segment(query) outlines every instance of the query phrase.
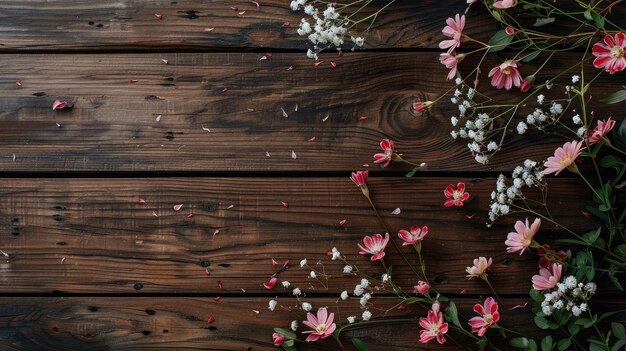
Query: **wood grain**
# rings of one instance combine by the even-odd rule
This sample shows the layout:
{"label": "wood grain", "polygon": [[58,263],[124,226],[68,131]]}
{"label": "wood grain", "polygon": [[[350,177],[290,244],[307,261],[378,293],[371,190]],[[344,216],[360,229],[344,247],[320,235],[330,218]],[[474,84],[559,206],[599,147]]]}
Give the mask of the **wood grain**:
{"label": "wood grain", "polygon": [[[139,0],[100,1],[96,4],[92,1],[82,0],[30,1],[8,0],[1,3],[0,50],[5,52],[55,50],[105,50],[109,51],[136,50],[144,51],[194,49],[208,50],[259,49],[307,49],[307,39],[295,33],[304,14],[291,11],[288,0],[269,0],[259,1],[259,9],[250,1],[157,0],[148,2]],[[465,9],[465,2],[451,2],[443,12],[434,0],[416,1],[408,0],[398,0],[379,16],[367,35],[367,48],[436,48],[438,43],[443,37],[441,33],[446,18]],[[477,10],[475,20],[469,21],[466,33],[475,35],[495,28],[495,24],[487,19],[484,12]],[[362,15],[370,15],[385,5],[387,1],[377,0]],[[368,28],[368,24],[357,27],[355,34],[362,34]],[[155,14],[163,15],[163,20],[156,19]],[[288,27],[283,26],[285,22],[291,23]],[[345,44],[347,51],[352,45]]]}
{"label": "wood grain", "polygon": [[[445,68],[438,63],[436,53],[354,53],[341,58],[335,70],[327,62],[316,69],[300,54],[276,54],[268,60],[260,61],[262,54],[187,54],[59,55],[5,55],[0,63],[0,136],[3,141],[0,166],[3,171],[130,171],[275,172],[352,171],[372,162],[372,155],[380,150],[377,143],[383,138],[392,138],[408,159],[429,164],[425,171],[509,171],[526,158],[545,159],[564,140],[529,132],[522,137],[512,137],[504,152],[485,167],[473,161],[465,142],[450,139],[450,117],[457,114],[456,106],[443,102],[419,118],[410,114],[409,107],[414,100],[435,99],[454,85],[445,79]],[[595,81],[598,99],[615,90],[615,81],[604,75]],[[625,104],[602,105],[602,114],[619,118],[626,113]],[[67,100],[74,108],[60,111],[50,110],[55,99]],[[495,99],[511,96],[499,91],[494,94]],[[409,170],[407,166],[393,166],[391,170]],[[23,83],[21,89],[14,84],[17,80]],[[292,160],[292,150],[298,158]]]}
{"label": "wood grain", "polygon": [[[4,179],[0,187],[1,249],[11,256],[0,268],[1,280],[11,284],[0,284],[0,293],[239,293],[290,294],[279,285],[271,292],[262,285],[279,267],[271,266],[271,259],[278,261],[290,260],[290,268],[278,276],[309,293],[337,293],[357,283],[360,278],[341,274],[344,263],[330,260],[326,253],[335,246],[366,275],[379,278],[383,270],[358,253],[356,245],[363,237],[383,230],[366,201],[347,177],[337,178],[161,178],[137,179]],[[485,225],[490,192],[495,185],[495,179],[429,178],[408,179],[370,178],[370,192],[393,237],[399,229],[428,224],[430,231],[423,249],[433,286],[444,293],[488,293],[489,289],[478,281],[467,281],[464,270],[476,256],[493,255],[494,262],[490,280],[500,293],[526,294],[530,278],[536,271],[536,256],[507,254],[503,243],[515,220],[525,215],[509,216],[489,229]],[[556,218],[578,230],[596,227],[581,214],[585,203],[577,189],[583,189],[572,180],[554,179],[551,183],[550,205]],[[464,180],[472,197],[465,207],[446,209],[442,192],[446,184]],[[394,275],[399,285],[411,291],[417,280],[391,245],[385,262],[394,267]],[[317,271],[325,270],[332,278],[317,282],[307,277],[311,268],[301,269],[299,263],[305,257]],[[545,223],[537,240],[549,243],[559,233]],[[405,246],[405,251],[412,264],[417,264],[417,258]],[[178,204],[184,204],[178,213],[172,208]],[[396,208],[402,209],[399,215],[390,214]],[[282,206],[281,201],[289,203],[288,209]],[[317,260],[323,260],[324,266],[316,265]],[[347,220],[343,227],[337,222]],[[138,203],[141,197],[147,204]]]}
{"label": "wood grain", "polygon": [[[4,350],[57,350],[61,344],[64,350],[197,350],[276,350],[272,343],[271,335],[274,327],[288,328],[291,320],[303,320],[304,312],[295,310],[291,311],[278,308],[273,312],[267,309],[268,298],[245,298],[223,297],[217,302],[210,298],[163,297],[155,298],[94,298],[82,297],[56,298],[23,298],[1,297],[0,302],[0,347]],[[424,309],[411,304],[407,309],[400,311],[392,309],[386,317],[407,318],[404,322],[387,325],[378,325],[346,332],[342,341],[347,350],[351,350],[350,338],[357,337],[365,341],[371,350],[413,350],[417,349],[452,350],[460,349],[449,339],[442,347],[433,342],[426,346],[419,344],[417,317],[425,314]],[[500,308],[502,326],[523,334],[539,336],[544,335],[541,330],[532,327],[528,321],[531,317],[530,307],[510,311]],[[355,299],[338,303],[335,299],[313,298],[308,300],[316,307],[326,306],[335,313],[337,322],[344,323],[346,316],[363,313]],[[595,301],[591,308],[595,310],[624,309],[624,302],[617,300]],[[472,317],[471,306],[480,299],[459,298],[455,301],[462,316]],[[386,309],[394,307],[394,299],[374,298],[372,302],[377,308]],[[528,300],[508,298],[500,302],[507,306],[522,304]],[[461,343],[472,343],[451,330],[449,336]],[[279,299],[284,306],[295,306],[295,299]],[[626,320],[623,311],[615,320]],[[493,341],[502,343],[502,339],[494,334]],[[216,321],[209,325],[207,321],[212,315]],[[383,314],[376,312],[373,321]],[[299,332],[306,330],[306,326],[300,326]],[[326,346],[336,345],[323,341]],[[310,348],[298,346],[302,351]]]}

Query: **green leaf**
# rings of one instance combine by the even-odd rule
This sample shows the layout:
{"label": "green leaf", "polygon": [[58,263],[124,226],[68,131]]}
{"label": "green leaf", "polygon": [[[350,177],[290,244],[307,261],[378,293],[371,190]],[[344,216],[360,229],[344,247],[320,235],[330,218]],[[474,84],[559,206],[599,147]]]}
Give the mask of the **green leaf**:
{"label": "green leaf", "polygon": [[512,346],[517,348],[524,349],[528,347],[529,345],[529,340],[525,337],[518,337],[511,339],[509,343]]}
{"label": "green leaf", "polygon": [[[589,347],[589,351],[606,351],[602,346],[592,343],[590,343]],[[591,339],[590,341],[592,341]]]}
{"label": "green leaf", "polygon": [[599,227],[597,230],[588,232],[583,235],[583,238],[590,244],[594,244],[600,236],[602,227]]}
{"label": "green leaf", "polygon": [[534,319],[535,324],[541,329],[543,329],[545,330],[550,328],[550,326],[547,320],[543,317],[539,316],[535,316]]}
{"label": "green leaf", "polygon": [[405,177],[410,178],[414,176],[416,172],[421,168],[417,166],[412,169],[412,170],[405,174]]}
{"label": "green leaf", "polygon": [[488,345],[488,339],[485,337],[481,337],[476,343],[479,349],[479,351],[483,351],[485,350],[487,345]]}
{"label": "green leaf", "polygon": [[358,351],[369,351],[369,350],[366,344],[360,339],[356,338],[352,338],[352,342]]}
{"label": "green leaf", "polygon": [[614,249],[614,253],[615,253],[620,256],[624,258],[626,258],[626,244],[621,244]]}
{"label": "green leaf", "polygon": [[594,11],[594,12],[591,13],[591,15],[596,26],[602,29],[604,29],[605,23],[605,18],[599,14]]}
{"label": "green leaf", "polygon": [[502,20],[501,16],[499,12],[495,10],[492,10],[491,12],[493,17],[499,22]]}
{"label": "green leaf", "polygon": [[624,290],[621,284],[618,279],[615,275],[617,271],[621,268],[614,264],[611,264],[608,271],[608,276],[611,281],[619,290],[624,291]]}
{"label": "green leaf", "polygon": [[492,47],[487,51],[491,53],[500,51],[506,48],[507,45],[513,40],[513,36],[508,35],[504,30],[500,30],[494,34],[491,38],[488,43]]}
{"label": "green leaf", "polygon": [[605,155],[600,161],[600,166],[604,168],[615,168],[618,170],[624,165],[624,161],[620,158],[613,155]]}
{"label": "green leaf", "polygon": [[534,300],[533,301],[539,302],[543,302],[545,298],[543,293],[537,290],[533,289],[531,289],[529,293],[530,297]]}
{"label": "green leaf", "polygon": [[536,58],[542,51],[540,50],[536,50],[525,56],[520,60],[523,62],[528,62]]}
{"label": "green leaf", "polygon": [[286,346],[284,343],[283,345],[283,349],[286,351],[298,351],[296,350],[298,349],[293,346]]}
{"label": "green leaf", "polygon": [[544,351],[551,351],[553,347],[553,338],[549,335],[547,336],[545,336],[541,341],[541,350]]}
{"label": "green leaf", "polygon": [[564,351],[568,349],[571,345],[572,342],[570,338],[566,338],[564,339],[560,339],[557,344],[557,349],[560,351]]}
{"label": "green leaf", "polygon": [[617,337],[618,339],[625,340],[626,338],[626,330],[623,324],[614,322],[612,322],[611,325],[611,329],[613,333],[613,335]]}
{"label": "green leaf", "polygon": [[450,301],[448,308],[446,312],[446,320],[452,323],[456,326],[460,328],[462,328],[461,324],[458,317],[458,312],[456,307],[453,301]]}
{"label": "green leaf", "polygon": [[605,98],[600,100],[602,103],[609,104],[614,104],[626,100],[626,89],[623,89],[611,94]]}
{"label": "green leaf", "polygon": [[554,17],[549,17],[547,18],[538,18],[534,24],[535,28],[536,27],[542,26],[547,24],[552,23],[556,20],[555,19]]}
{"label": "green leaf", "polygon": [[593,18],[591,14],[591,10],[587,9],[589,10],[587,10],[583,13],[584,17],[588,20],[592,20]]}
{"label": "green leaf", "polygon": [[[617,134],[624,140],[626,141],[626,119],[624,119],[620,124],[620,125],[617,130]],[[626,91],[626,85],[622,87],[625,89],[624,91]],[[624,93],[625,94],[626,96],[626,93]]]}

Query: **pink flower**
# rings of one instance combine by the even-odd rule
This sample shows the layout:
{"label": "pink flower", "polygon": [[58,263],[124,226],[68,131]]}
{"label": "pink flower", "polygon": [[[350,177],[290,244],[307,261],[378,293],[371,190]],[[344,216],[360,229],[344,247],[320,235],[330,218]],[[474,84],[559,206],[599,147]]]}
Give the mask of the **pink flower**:
{"label": "pink flower", "polygon": [[445,190],[444,189],[444,194],[447,199],[444,204],[445,207],[458,206],[463,206],[463,202],[469,198],[469,193],[465,192],[465,184],[462,182],[458,182],[456,190],[453,184],[449,184]]}
{"label": "pink flower", "polygon": [[517,4],[517,1],[515,0],[499,0],[501,1],[496,1],[493,5],[493,7],[500,9],[505,9],[513,7]]}
{"label": "pink flower", "polygon": [[525,80],[521,83],[520,90],[521,92],[525,92],[529,91],[532,87],[533,85],[530,81],[526,80]]}
{"label": "pink flower", "polygon": [[466,267],[466,272],[468,273],[467,277],[469,278],[478,277],[482,279],[485,279],[487,275],[486,272],[493,263],[492,258],[487,259],[486,257],[478,257],[473,260],[473,266],[469,267]]}
{"label": "pink flower", "polygon": [[[563,146],[556,149],[554,156],[549,157],[547,161],[544,164],[545,167],[544,174],[548,174],[555,173],[556,176],[562,171],[567,168],[571,166],[577,157],[581,154],[581,150],[583,143],[582,141],[579,142],[574,141],[570,142],[566,142]],[[574,163],[574,167],[576,167]]]}
{"label": "pink flower", "polygon": [[395,150],[395,146],[393,141],[389,139],[384,139],[380,141],[380,146],[384,153],[378,153],[374,155],[374,159],[375,159],[374,163],[384,163],[382,167],[387,167],[391,161]]}
{"label": "pink flower", "polygon": [[267,282],[263,284],[266,289],[271,290],[275,285],[277,281],[277,278],[275,277],[271,277]]}
{"label": "pink flower", "polygon": [[495,67],[489,72],[488,76],[492,77],[491,84],[495,87],[499,89],[505,88],[506,90],[510,90],[513,85],[519,88],[522,83],[522,78],[518,69],[521,64],[512,60],[506,60],[500,65]]}
{"label": "pink flower", "polygon": [[375,261],[381,259],[385,256],[384,250],[389,241],[389,233],[386,233],[384,239],[381,234],[375,234],[372,236],[364,236],[363,241],[364,246],[357,244],[360,249],[359,254],[372,254],[371,261]]}
{"label": "pink flower", "polygon": [[462,59],[462,55],[464,54],[458,55],[458,56],[452,53],[441,53],[439,59],[441,64],[442,64],[451,71],[448,74],[447,79],[449,80],[455,77],[456,76],[458,63]]}
{"label": "pink flower", "polygon": [[615,127],[616,121],[610,118],[606,121],[598,120],[597,125],[591,132],[589,137],[587,141],[589,145],[597,143],[604,136],[608,133]]}
{"label": "pink flower", "polygon": [[491,296],[484,301],[484,305],[479,304],[475,304],[473,310],[481,316],[472,317],[469,321],[470,326],[471,324],[472,331],[477,333],[481,338],[485,334],[488,328],[498,322],[500,318],[498,310],[498,305]]}
{"label": "pink flower", "polygon": [[462,34],[465,24],[465,15],[456,14],[455,18],[448,18],[446,21],[446,25],[442,31],[443,35],[453,39],[444,40],[439,43],[439,49],[448,49],[448,53],[459,47],[460,45]]}
{"label": "pink flower", "polygon": [[403,246],[410,245],[414,245],[421,240],[427,235],[428,231],[428,227],[424,225],[421,229],[419,226],[412,226],[409,231],[403,229],[398,232],[398,237],[404,241]]}
{"label": "pink flower", "polygon": [[613,37],[607,34],[604,38],[604,43],[600,42],[593,45],[592,50],[592,54],[596,57],[593,63],[596,68],[604,68],[606,72],[613,74],[626,68],[626,58],[624,57],[624,53],[626,46],[626,34],[620,32]]}
{"label": "pink flower", "polygon": [[277,347],[281,346],[284,342],[285,339],[284,336],[276,332],[272,334],[274,345]]}
{"label": "pink flower", "polygon": [[419,281],[417,285],[414,286],[414,293],[418,293],[423,295],[427,295],[430,288],[429,284],[424,281]]}
{"label": "pink flower", "polygon": [[532,224],[533,225],[529,225],[528,217],[525,222],[517,221],[514,227],[517,232],[510,232],[507,237],[505,243],[508,247],[507,248],[507,253],[511,253],[519,251],[521,256],[527,248],[533,243],[533,239],[539,228],[541,224],[541,220],[537,217]]}
{"label": "pink flower", "polygon": [[444,322],[443,314],[439,311],[440,307],[439,302],[435,302],[432,306],[432,310],[429,310],[426,318],[421,317],[419,321],[420,326],[425,329],[420,331],[420,337],[419,341],[423,343],[427,343],[431,340],[435,338],[441,344],[445,343],[446,339],[444,337],[448,330],[448,323]]}
{"label": "pink flower", "polygon": [[314,342],[332,335],[336,328],[336,324],[332,322],[334,318],[334,313],[327,314],[327,308],[319,308],[317,312],[317,317],[309,312],[307,315],[307,321],[303,321],[303,324],[314,330],[312,331],[306,331],[302,334],[311,333],[306,339],[307,342]]}
{"label": "pink flower", "polygon": [[541,268],[539,271],[539,275],[534,275],[532,278],[533,289],[541,291],[554,288],[560,280],[562,271],[562,265],[557,263],[552,263],[551,269]]}
{"label": "pink flower", "polygon": [[418,113],[422,113],[423,112],[430,107],[433,103],[432,101],[427,101],[423,102],[421,101],[417,101],[412,104],[412,108],[414,112]]}
{"label": "pink flower", "polygon": [[515,34],[515,30],[514,28],[509,26],[505,28],[505,33],[510,36]]}
{"label": "pink flower", "polygon": [[363,187],[366,186],[366,182],[368,178],[368,171],[357,171],[356,173],[352,172],[351,176],[351,180],[359,187]]}
{"label": "pink flower", "polygon": [[66,108],[68,104],[66,101],[62,101],[57,99],[57,100],[54,101],[52,106],[52,110],[60,110]]}
{"label": "pink flower", "polygon": [[544,244],[537,249],[540,259],[538,263],[539,268],[549,268],[552,263],[560,263],[564,262],[568,255],[562,250],[558,251],[554,250],[548,245]]}

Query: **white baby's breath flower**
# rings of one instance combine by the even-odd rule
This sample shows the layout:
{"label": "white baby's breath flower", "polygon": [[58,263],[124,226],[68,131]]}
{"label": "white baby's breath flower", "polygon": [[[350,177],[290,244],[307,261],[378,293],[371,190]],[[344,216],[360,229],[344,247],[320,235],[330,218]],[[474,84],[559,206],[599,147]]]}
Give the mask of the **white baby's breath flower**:
{"label": "white baby's breath flower", "polygon": [[525,133],[527,129],[527,124],[523,122],[521,120],[517,126],[517,131],[520,135]]}
{"label": "white baby's breath flower", "polygon": [[353,268],[351,265],[345,265],[343,269],[343,273],[348,274],[352,272]]}
{"label": "white baby's breath flower", "polygon": [[347,318],[347,319],[350,324],[355,322],[356,320],[356,316],[350,316],[348,317]]}
{"label": "white baby's breath flower", "polygon": [[577,114],[572,117],[572,120],[574,124],[578,125],[582,123],[582,121],[579,115]]}
{"label": "white baby's breath flower", "polygon": [[311,271],[309,275],[311,277],[309,278],[315,279],[317,276],[315,271]]}
{"label": "white baby's breath flower", "polygon": [[366,288],[369,286],[369,282],[368,279],[364,278],[362,278],[361,281],[360,285],[364,288]]}
{"label": "white baby's breath flower", "polygon": [[345,300],[349,298],[348,292],[344,290],[341,294],[340,296],[342,300]]}
{"label": "white baby's breath flower", "polygon": [[282,281],[282,284],[284,288],[287,288],[291,285],[289,281]]}
{"label": "white baby's breath flower", "polygon": [[544,102],[545,96],[542,94],[541,94],[537,96],[537,101],[539,104],[543,104]]}
{"label": "white baby's breath flower", "polygon": [[574,83],[574,84],[578,82],[579,82],[580,78],[581,77],[577,75],[573,75],[571,78],[572,83]]}
{"label": "white baby's breath flower", "polygon": [[300,261],[300,267],[302,268],[307,265],[307,260],[306,258]]}
{"label": "white baby's breath flower", "polygon": [[360,37],[356,37],[352,36],[351,39],[354,44],[359,47],[362,47],[364,44],[364,38]]}
{"label": "white baby's breath flower", "polygon": [[341,258],[341,254],[337,249],[336,247],[333,247],[331,251],[332,255],[332,260],[336,260]]}
{"label": "white baby's breath flower", "polygon": [[295,288],[294,290],[293,288],[293,295],[296,296],[300,296],[302,293],[300,289],[299,288]]}
{"label": "white baby's breath flower", "polygon": [[368,310],[367,310],[363,312],[362,317],[363,320],[367,321],[372,317],[372,313]]}
{"label": "white baby's breath flower", "polygon": [[269,306],[268,308],[272,311],[274,311],[277,305],[278,304],[276,300],[273,299],[269,301]]}
{"label": "white baby's breath flower", "polygon": [[293,320],[291,323],[290,328],[291,330],[296,331],[298,327],[298,323],[297,320]]}
{"label": "white baby's breath flower", "polygon": [[312,310],[312,305],[311,304],[307,302],[303,302],[302,305],[302,309],[307,312]]}
{"label": "white baby's breath flower", "polygon": [[586,132],[586,128],[585,127],[581,127],[576,131],[577,135],[581,137],[584,136],[585,132]]}

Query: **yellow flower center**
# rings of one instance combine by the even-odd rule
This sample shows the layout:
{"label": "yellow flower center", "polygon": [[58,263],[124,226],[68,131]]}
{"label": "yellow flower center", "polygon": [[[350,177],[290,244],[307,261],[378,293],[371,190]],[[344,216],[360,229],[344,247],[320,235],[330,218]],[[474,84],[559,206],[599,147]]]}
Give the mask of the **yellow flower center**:
{"label": "yellow flower center", "polygon": [[491,314],[487,314],[483,316],[483,319],[486,324],[487,322],[487,324],[492,322],[493,320],[493,316]]}
{"label": "yellow flower center", "polygon": [[326,331],[326,325],[323,323],[319,324],[318,325],[315,330],[317,331],[315,332],[321,333],[325,331]]}
{"label": "yellow flower center", "polygon": [[512,72],[512,67],[510,66],[505,67],[507,68],[502,69],[502,73],[506,75],[510,75]]}
{"label": "yellow flower center", "polygon": [[570,165],[572,161],[569,155],[565,155],[561,160],[560,163],[561,167],[565,167]]}
{"label": "yellow flower center", "polygon": [[455,201],[461,201],[463,196],[463,192],[461,192],[457,190],[456,189],[453,193],[453,197]]}
{"label": "yellow flower center", "polygon": [[624,50],[622,47],[618,46],[614,46],[611,50],[610,52],[610,56],[613,58],[620,58],[624,56]]}

